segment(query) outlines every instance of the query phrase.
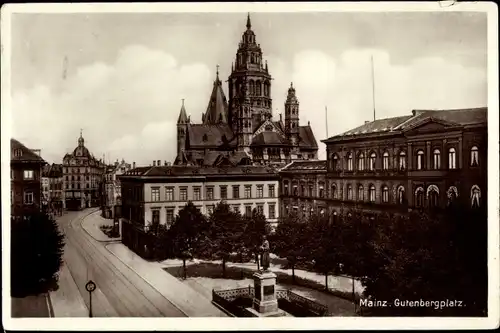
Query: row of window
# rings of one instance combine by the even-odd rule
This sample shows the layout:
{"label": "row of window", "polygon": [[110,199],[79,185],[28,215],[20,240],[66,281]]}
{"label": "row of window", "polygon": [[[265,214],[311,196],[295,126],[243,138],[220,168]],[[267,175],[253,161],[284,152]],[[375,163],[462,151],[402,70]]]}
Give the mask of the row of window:
{"label": "row of window", "polygon": [[[201,200],[230,199],[240,199],[240,185],[232,185],[232,197],[230,198],[228,194],[228,185],[219,185],[219,198],[215,198],[214,193],[214,186],[207,186],[205,189],[205,198],[202,199],[201,186],[193,187],[192,190],[192,194],[191,198],[188,198],[188,187],[179,187],[178,198],[177,200],[174,187],[165,187],[165,201],[186,201],[190,200],[196,201]],[[151,187],[151,201],[161,201],[160,194],[160,187]],[[244,198],[247,199],[252,198],[252,185],[244,185]],[[256,195],[257,198],[264,198],[264,185],[256,185],[257,190]],[[275,185],[268,185],[268,197],[273,198],[275,197]]]}
{"label": "row of window", "polygon": [[[364,153],[360,153],[357,158],[357,170],[360,171],[368,170],[372,171],[376,170],[377,154],[373,151],[366,160]],[[417,170],[421,170],[425,169],[425,154],[423,150],[418,150],[416,153],[415,167]],[[473,146],[470,151],[470,166],[474,167],[479,166],[479,151],[477,146]],[[450,148],[448,151],[448,169],[456,169],[457,165],[456,161],[457,157],[455,148]],[[439,149],[434,149],[432,157],[432,167],[437,170],[441,168],[441,153]],[[401,170],[406,170],[406,152],[400,151],[398,158],[398,164],[397,168]],[[388,152],[384,152],[382,156],[382,170],[389,170],[390,166],[390,157]],[[331,157],[332,168],[339,171],[341,167],[338,156],[335,152]],[[349,152],[346,157],[347,169],[349,171],[353,171],[354,167],[353,162],[353,153]]]}
{"label": "row of window", "polygon": [[[34,175],[34,171],[32,170],[24,170],[23,173],[23,180],[33,180],[35,178]],[[11,169],[11,180],[15,179],[15,174],[14,170]]]}
{"label": "row of window", "polygon": [[[166,219],[167,225],[171,225],[174,221],[175,217],[175,208],[171,207],[166,207]],[[268,205],[268,215],[267,215],[269,219],[276,219],[276,204],[270,202]],[[160,208],[152,208],[152,223],[155,224],[160,223]],[[244,214],[248,216],[252,215],[252,204],[245,204],[245,209]],[[257,204],[256,209],[259,213],[264,214],[264,204]],[[241,213],[240,209],[240,205],[231,205],[230,207],[234,212]],[[207,213],[212,214],[216,206],[212,205],[207,207]],[[198,208],[201,212],[201,207],[197,207]]]}
{"label": "row of window", "polygon": [[65,185],[65,189],[82,189],[86,188],[87,189],[92,188],[96,188],[98,187],[97,184],[92,184],[86,183],[84,187],[83,185],[85,184],[75,183],[66,183]]}

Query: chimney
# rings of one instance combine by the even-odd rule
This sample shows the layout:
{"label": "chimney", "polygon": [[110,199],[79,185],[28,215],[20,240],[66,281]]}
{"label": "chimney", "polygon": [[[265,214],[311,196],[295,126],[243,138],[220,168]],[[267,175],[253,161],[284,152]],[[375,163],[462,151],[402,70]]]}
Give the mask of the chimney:
{"label": "chimney", "polygon": [[157,161],[153,160],[153,167],[156,166],[156,162]]}
{"label": "chimney", "polygon": [[310,126],[310,121],[308,121],[308,126]]}
{"label": "chimney", "polygon": [[279,117],[281,123],[282,121],[282,115],[280,112]]}
{"label": "chimney", "polygon": [[168,164],[166,160],[164,162],[164,166],[167,166]]}
{"label": "chimney", "polygon": [[166,162],[166,166],[169,166],[170,168],[171,164],[170,162]]}
{"label": "chimney", "polygon": [[133,165],[133,169],[137,168],[136,167],[136,163],[134,160]]}
{"label": "chimney", "polygon": [[365,121],[364,124],[366,124],[370,122],[371,121]]}
{"label": "chimney", "polygon": [[161,166],[161,160],[157,160],[157,165],[158,167]]}

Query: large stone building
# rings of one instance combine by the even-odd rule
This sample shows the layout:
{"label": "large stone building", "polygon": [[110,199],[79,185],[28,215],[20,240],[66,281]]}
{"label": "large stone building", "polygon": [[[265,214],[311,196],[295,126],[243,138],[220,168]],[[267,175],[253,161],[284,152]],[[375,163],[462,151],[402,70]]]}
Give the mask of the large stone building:
{"label": "large stone building", "polygon": [[248,15],[246,27],[236,53],[236,61],[232,66],[228,81],[229,99],[226,99],[218,72],[213,87],[206,111],[202,116],[202,124],[192,124],[183,103],[177,123],[177,155],[174,165],[203,165],[212,166],[215,159],[220,155],[231,156],[233,165],[258,164],[283,164],[294,160],[317,159],[318,146],[310,125],[300,125],[299,104],[293,84],[289,88],[284,108],[285,118],[273,121],[271,91],[272,79],[267,63],[263,61],[262,51],[251,28],[250,16]]}
{"label": "large stone building", "polygon": [[63,167],[61,164],[57,164],[53,163],[52,165],[48,165],[45,171],[45,177],[47,177],[48,189],[48,207],[51,212],[58,215],[62,214],[64,192],[63,187]]}
{"label": "large stone building", "polygon": [[[330,216],[345,210],[356,209],[375,211],[407,212],[414,208],[435,209],[443,208],[453,202],[470,207],[487,205],[487,108],[482,108],[455,110],[414,110],[411,115],[384,119],[368,122],[356,128],[323,141],[327,146],[327,163],[324,170],[317,170],[312,178],[318,180],[315,186],[319,188],[324,184],[324,198],[314,202],[322,206],[327,204]],[[312,202],[308,191],[301,191],[300,176],[292,177],[293,164],[283,170],[280,182],[280,192],[282,200],[282,210],[285,214],[287,205],[293,209],[294,202]],[[293,188],[297,183],[297,191]],[[313,195],[318,193],[313,190]]]}
{"label": "large stone building", "polygon": [[78,141],[78,145],[71,154],[66,154],[63,159],[64,191],[64,199],[63,203],[65,209],[76,210],[91,207],[99,207],[101,198],[102,180],[105,166],[102,161],[95,158],[84,145],[84,139],[81,133]]}
{"label": "large stone building", "polygon": [[118,206],[121,206],[121,183],[118,177],[119,176],[124,174],[132,168],[131,164],[126,162],[122,159],[120,163],[117,159],[114,164],[106,167],[106,171],[104,175],[104,187],[102,204],[103,204],[102,210],[104,218],[111,218],[111,219],[115,217]]}
{"label": "large stone building", "polygon": [[40,212],[42,200],[42,188],[41,183],[42,169],[46,162],[35,152],[25,146],[16,139],[11,139],[11,216],[17,219],[27,216],[36,212]]}
{"label": "large stone building", "polygon": [[190,201],[204,214],[208,215],[220,201],[224,201],[234,210],[244,214],[251,214],[253,209],[261,210],[273,227],[278,220],[279,215],[278,206],[278,174],[274,168],[267,166],[251,166],[233,167],[228,160],[226,165],[217,168],[211,167],[185,166],[156,166],[135,168],[120,176],[122,195],[122,242],[138,253],[143,253],[143,246],[148,243],[145,237],[145,232],[150,225],[160,224],[171,225],[179,211]]}

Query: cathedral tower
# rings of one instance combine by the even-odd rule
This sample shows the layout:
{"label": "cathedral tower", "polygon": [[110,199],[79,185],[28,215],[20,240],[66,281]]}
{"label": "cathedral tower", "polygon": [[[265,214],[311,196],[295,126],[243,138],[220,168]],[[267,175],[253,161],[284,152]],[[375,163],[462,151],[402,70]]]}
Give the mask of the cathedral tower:
{"label": "cathedral tower", "polygon": [[287,98],[285,102],[285,132],[287,137],[294,146],[297,145],[299,137],[299,103],[296,96],[294,87],[292,82],[288,91]]}
{"label": "cathedral tower", "polygon": [[177,123],[177,159],[182,162],[182,155],[186,147],[187,129],[189,122],[190,121],[186,113],[185,107],[184,104],[184,99],[182,99],[182,104],[180,112]]}
{"label": "cathedral tower", "polygon": [[[238,47],[235,64],[232,66],[231,73],[228,79],[229,97],[229,107],[228,120],[232,127],[234,132],[237,133],[244,129],[240,126],[242,120],[239,108],[245,99],[250,111],[249,115],[251,119],[250,130],[252,133],[267,119],[272,118],[271,82],[272,78],[268,70],[267,63],[263,64],[261,45],[256,43],[255,33],[251,29],[251,23],[249,14],[248,13],[246,28]],[[241,96],[243,90],[245,90],[245,96]],[[244,114],[247,122],[248,115]]]}

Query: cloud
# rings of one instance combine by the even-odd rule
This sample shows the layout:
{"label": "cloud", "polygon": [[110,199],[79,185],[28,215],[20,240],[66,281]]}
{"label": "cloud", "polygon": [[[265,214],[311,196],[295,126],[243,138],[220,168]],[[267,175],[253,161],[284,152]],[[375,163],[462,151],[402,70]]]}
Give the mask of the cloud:
{"label": "cloud", "polygon": [[[345,50],[339,57],[334,58],[318,50],[308,50],[297,53],[292,63],[287,63],[273,59],[278,66],[270,68],[273,78],[273,108],[278,107],[282,112],[287,90],[292,80],[300,103],[300,117],[302,126],[310,122],[318,141],[326,138],[325,105],[328,109],[328,135],[332,136],[362,124],[366,120],[373,120],[373,106],[371,57],[373,56],[376,118],[383,118],[410,114],[412,109],[448,109],[487,106],[487,70],[471,67],[465,67],[460,64],[439,57],[427,58],[418,58],[408,65],[397,65],[392,63],[389,54],[383,50],[367,49]],[[319,154],[321,158],[325,158],[325,149],[323,144],[318,142],[320,146]]]}
{"label": "cloud", "polygon": [[[202,63],[183,64],[171,54],[139,45],[130,45],[120,51],[114,61],[109,63],[97,62],[78,69],[57,87],[40,86],[13,94],[13,135],[30,147],[42,149],[42,155],[53,162],[60,162],[64,154],[74,149],[81,127],[89,149],[99,158],[105,153],[113,159],[117,158],[148,165],[154,160],[174,161],[176,153],[176,122],[183,97],[186,108],[194,122],[200,122],[211,92],[215,69]],[[270,72],[274,79],[272,85],[273,111],[275,119],[279,118],[278,113],[283,113],[287,91],[292,80],[300,103],[300,117],[302,126],[310,122],[318,141],[320,157],[325,158],[324,145],[319,141],[326,138],[325,107],[328,106],[328,136],[335,135],[373,119],[371,56],[374,64],[376,115],[380,118],[409,114],[413,108],[461,108],[485,106],[487,99],[487,70],[465,66],[443,58],[417,58],[411,63],[403,65],[392,63],[389,54],[383,50],[367,49],[347,50],[335,58],[319,50],[310,49],[301,51],[289,59],[272,54],[266,57]],[[223,87],[227,95],[227,85]]]}
{"label": "cloud", "polygon": [[129,161],[135,161],[139,164],[146,164],[158,159],[171,161],[175,158],[176,148],[175,126],[181,104],[181,99],[185,97],[187,112],[200,117],[205,108],[212,85],[213,75],[205,64],[199,63],[181,64],[170,54],[138,45],[130,45],[119,52],[115,61],[109,64],[98,62],[79,68],[57,87],[37,86],[32,89],[18,92],[13,95],[13,135],[30,147],[42,149],[42,155],[51,162],[60,162],[65,153],[70,152],[76,147],[80,129],[82,129],[86,145],[96,157],[101,158],[105,153],[112,158],[124,158]]}

